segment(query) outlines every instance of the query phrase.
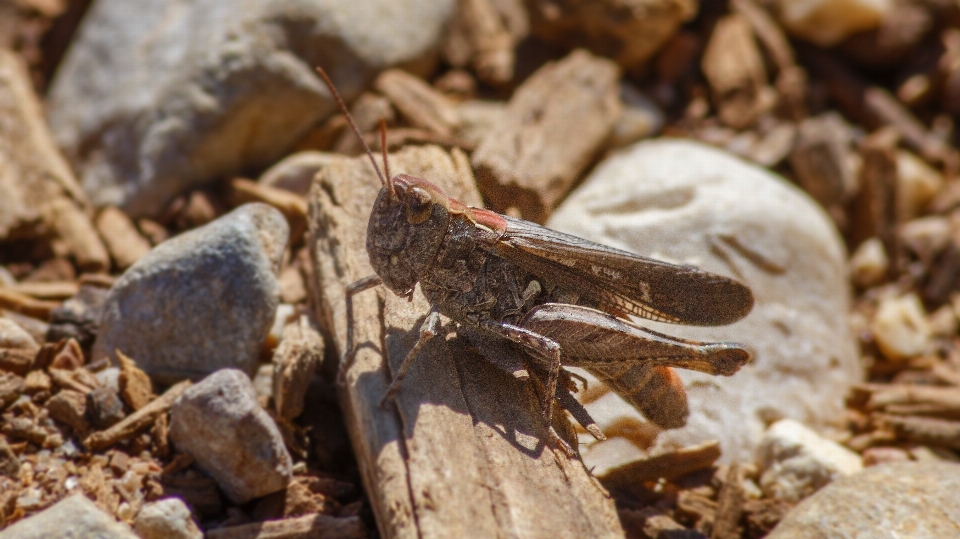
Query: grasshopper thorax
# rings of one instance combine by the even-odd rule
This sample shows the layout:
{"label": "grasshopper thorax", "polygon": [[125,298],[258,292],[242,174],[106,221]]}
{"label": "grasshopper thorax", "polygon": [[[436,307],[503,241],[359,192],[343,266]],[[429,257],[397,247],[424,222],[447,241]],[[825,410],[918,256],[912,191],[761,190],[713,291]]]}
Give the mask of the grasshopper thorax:
{"label": "grasshopper thorax", "polygon": [[416,284],[428,270],[445,236],[450,217],[448,197],[436,186],[425,180],[400,173],[390,180],[379,192],[368,223],[366,247],[372,267],[389,289],[402,296],[410,294]]}

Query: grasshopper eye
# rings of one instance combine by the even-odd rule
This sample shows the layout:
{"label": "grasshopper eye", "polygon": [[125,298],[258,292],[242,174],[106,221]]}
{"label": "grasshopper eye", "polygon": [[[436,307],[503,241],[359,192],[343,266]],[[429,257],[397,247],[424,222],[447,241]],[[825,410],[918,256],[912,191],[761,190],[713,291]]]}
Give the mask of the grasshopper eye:
{"label": "grasshopper eye", "polygon": [[409,192],[406,206],[407,220],[410,224],[418,224],[422,223],[428,219],[432,212],[433,201],[429,193],[423,189],[414,186]]}

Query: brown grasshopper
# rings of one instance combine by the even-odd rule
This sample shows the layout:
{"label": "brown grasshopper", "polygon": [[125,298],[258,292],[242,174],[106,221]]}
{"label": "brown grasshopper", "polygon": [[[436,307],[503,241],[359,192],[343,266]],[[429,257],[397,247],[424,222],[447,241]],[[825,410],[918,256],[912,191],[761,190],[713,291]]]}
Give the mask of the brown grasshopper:
{"label": "brown grasshopper", "polygon": [[752,291],[739,282],[692,267],[676,265],[642,257],[488,210],[464,205],[427,180],[399,173],[391,178],[386,157],[385,128],[381,122],[384,175],[327,74],[317,69],[361,142],[382,184],[368,221],[366,248],[375,274],[349,285],[346,292],[348,324],[347,357],[352,357],[352,295],[381,284],[402,297],[411,297],[417,282],[432,308],[420,330],[419,339],[400,366],[383,401],[390,399],[398,390],[408,368],[424,344],[438,333],[441,313],[459,324],[460,330],[492,363],[521,379],[530,375],[516,353],[502,353],[505,346],[523,349],[535,372],[546,372],[546,387],[542,399],[542,415],[555,440],[570,451],[552,428],[553,403],[555,398],[598,438],[604,437],[565,388],[557,388],[562,373],[567,384],[570,376],[560,366],[579,366],[596,375],[660,428],[683,427],[688,413],[685,392],[672,366],[718,375],[733,375],[751,356],[741,344],[699,342],[675,338],[639,326],[628,320],[628,314],[664,322],[704,326],[729,324],[743,318],[753,307]]}

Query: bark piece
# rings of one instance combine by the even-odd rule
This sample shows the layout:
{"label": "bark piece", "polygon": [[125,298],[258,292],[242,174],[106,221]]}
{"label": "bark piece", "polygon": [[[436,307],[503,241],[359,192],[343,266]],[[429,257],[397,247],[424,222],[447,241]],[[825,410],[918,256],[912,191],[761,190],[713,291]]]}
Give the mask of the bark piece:
{"label": "bark piece", "polygon": [[20,294],[38,299],[47,300],[64,300],[76,294],[79,289],[78,283],[71,281],[24,281],[5,287],[6,289]]}
{"label": "bark piece", "polygon": [[174,401],[193,384],[189,381],[183,381],[171,387],[162,395],[148,404],[107,429],[90,435],[84,440],[83,444],[92,451],[99,451],[127,438],[148,427],[155,421],[157,417],[168,412]]}
{"label": "bark piece", "polygon": [[275,409],[282,418],[289,420],[296,418],[303,411],[304,399],[314,371],[319,367],[324,355],[324,343],[320,334],[310,326],[306,317],[302,316],[297,324],[290,324],[284,329],[282,339],[273,356],[274,371],[273,382],[273,393]]}
{"label": "bark piece", "polygon": [[208,531],[206,535],[207,539],[303,539],[307,538],[324,539],[365,539],[368,535],[359,517],[340,518],[317,514],[287,519],[253,523],[216,529]]}
{"label": "bark piece", "polygon": [[[849,246],[854,248],[871,237],[878,237],[891,260],[896,261],[899,251],[899,242],[896,232],[899,221],[896,205],[897,195],[897,178],[896,135],[891,129],[883,129],[862,140],[860,153],[863,161],[860,177],[860,189],[853,203]],[[891,269],[895,269],[895,262]]]}
{"label": "bark piece", "polygon": [[456,18],[451,21],[444,43],[444,52],[448,61],[455,67],[472,67],[482,81],[495,85],[504,84],[513,78],[516,58],[514,48],[517,42],[525,36],[528,29],[526,13],[521,0],[459,0]]}
{"label": "bark piece", "polygon": [[857,179],[852,164],[853,153],[851,132],[849,127],[837,113],[827,114],[805,120],[799,125],[798,135],[789,158],[790,164],[801,187],[833,215],[838,215],[857,189]]}
{"label": "bark piece", "polygon": [[675,34],[683,23],[697,13],[698,2],[689,0],[601,0],[590,2],[579,0],[526,0],[532,33],[541,39],[567,47],[574,46],[586,48],[605,57],[612,58],[624,68],[631,71],[638,70]]}
{"label": "bark piece", "polygon": [[49,318],[51,312],[61,304],[57,302],[35,299],[7,288],[0,288],[0,308],[5,309],[28,316],[46,320]]}
{"label": "bark piece", "polygon": [[719,116],[723,123],[735,129],[742,129],[753,124],[764,109],[763,91],[767,85],[767,74],[750,25],[746,18],[738,14],[731,14],[718,21],[713,31],[702,60],[702,69],[710,85]]}
{"label": "bark piece", "polygon": [[274,207],[283,214],[290,226],[290,244],[295,245],[299,243],[306,229],[307,205],[303,197],[297,194],[283,189],[260,184],[246,179],[238,178],[230,182],[231,191],[230,198],[234,206],[255,202],[261,202]]}
{"label": "bark piece", "polygon": [[101,237],[115,264],[117,269],[124,270],[130,266],[149,251],[151,247],[150,243],[140,234],[131,219],[120,209],[110,206],[101,210],[96,218],[95,225]]}
{"label": "bark piece", "polygon": [[711,539],[738,539],[743,536],[739,522],[743,514],[746,497],[746,493],[742,484],[743,475],[739,465],[735,463],[730,466],[723,484],[718,495],[718,501]]}
{"label": "bark piece", "polygon": [[603,484],[609,488],[629,487],[647,481],[654,481],[661,478],[668,479],[674,479],[695,471],[711,467],[720,456],[720,446],[718,441],[710,441],[702,444],[627,463],[613,468],[598,478]]}
{"label": "bark piece", "polygon": [[399,69],[391,69],[382,73],[375,82],[376,89],[388,97],[398,111],[415,127],[421,128],[443,137],[451,137],[460,121],[454,104],[419,78]]}
{"label": "bark piece", "polygon": [[118,350],[117,355],[121,371],[118,378],[118,382],[120,391],[120,396],[131,409],[135,411],[144,407],[155,398],[153,394],[152,382],[147,374],[136,366],[135,361],[128,357]]}
{"label": "bark piece", "polygon": [[960,421],[954,421],[914,416],[896,416],[885,414],[875,414],[874,417],[882,423],[892,429],[898,437],[920,444],[939,446],[956,450],[960,448]]}
{"label": "bark piece", "polygon": [[[408,537],[512,536],[517,537],[623,537],[612,502],[581,465],[545,445],[548,438],[538,411],[538,399],[531,387],[498,370],[457,340],[447,343],[441,336],[428,342],[411,367],[393,405],[378,407],[391,378],[384,368],[384,353],[393,372],[417,339],[418,329],[430,307],[418,291],[410,302],[378,287],[354,296],[355,357],[345,376],[346,385],[339,397],[368,496],[383,538]],[[334,339],[338,358],[343,356],[346,338],[345,286],[372,273],[364,247],[366,223],[380,185],[366,157],[331,164],[319,175],[312,191],[310,245],[315,274],[314,298],[322,324]],[[466,204],[478,204],[468,165],[456,149],[450,155],[436,147],[412,148],[391,157],[391,171],[426,177]]]}
{"label": "bark piece", "polygon": [[472,156],[472,161],[482,192],[495,209],[518,208],[525,219],[541,222],[566,194],[600,149],[620,115],[622,107],[619,97],[619,71],[612,62],[577,50],[559,62],[547,64],[528,79],[514,94],[498,125],[489,131]]}

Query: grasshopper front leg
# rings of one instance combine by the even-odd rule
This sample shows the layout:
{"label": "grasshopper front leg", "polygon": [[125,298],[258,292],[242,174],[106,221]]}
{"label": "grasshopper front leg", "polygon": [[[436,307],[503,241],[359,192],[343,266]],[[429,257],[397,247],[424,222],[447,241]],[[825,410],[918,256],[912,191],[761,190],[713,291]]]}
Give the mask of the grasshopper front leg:
{"label": "grasshopper front leg", "polygon": [[377,275],[370,275],[354,282],[347,286],[345,293],[345,299],[347,326],[346,329],[346,349],[344,352],[344,357],[339,366],[336,381],[337,385],[344,386],[346,373],[351,365],[356,353],[354,339],[353,296],[359,293],[377,286],[383,283],[382,279]]}

